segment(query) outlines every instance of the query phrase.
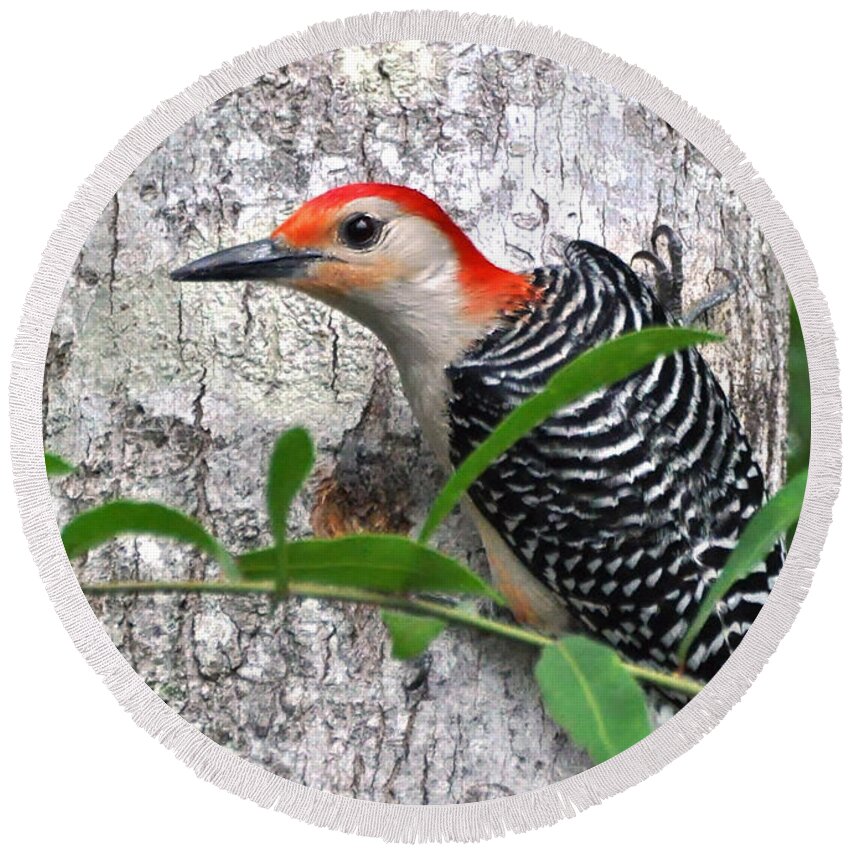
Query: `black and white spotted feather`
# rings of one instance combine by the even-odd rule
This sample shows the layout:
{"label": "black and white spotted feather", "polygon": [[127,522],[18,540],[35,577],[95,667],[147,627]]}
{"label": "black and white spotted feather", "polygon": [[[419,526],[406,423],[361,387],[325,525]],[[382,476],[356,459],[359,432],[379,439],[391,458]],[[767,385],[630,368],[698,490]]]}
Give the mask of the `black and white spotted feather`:
{"label": "black and white spotted feather", "polygon": [[[676,650],[702,599],[736,543],[743,526],[765,499],[764,479],[740,425],[713,373],[697,351],[691,348],[659,360],[623,382],[594,393],[565,408],[509,450],[469,490],[474,503],[531,573],[559,596],[574,619],[633,660],[668,669],[677,667]],[[452,463],[457,464],[519,403],[542,388],[555,371],[582,352],[620,334],[671,322],[658,300],[627,266],[606,250],[586,242],[572,242],[565,251],[565,266],[539,268],[534,274],[541,298],[524,312],[509,318],[448,368],[451,391],[449,406]],[[694,642],[687,664],[688,672],[704,681],[715,674],[740,641],[765,601],[784,559],[779,543],[763,565],[730,589]]]}

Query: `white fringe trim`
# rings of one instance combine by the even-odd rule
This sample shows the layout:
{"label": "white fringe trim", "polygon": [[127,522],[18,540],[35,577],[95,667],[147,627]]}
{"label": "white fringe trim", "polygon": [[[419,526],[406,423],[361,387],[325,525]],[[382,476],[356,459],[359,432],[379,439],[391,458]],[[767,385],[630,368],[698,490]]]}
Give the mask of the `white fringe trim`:
{"label": "white fringe trim", "polygon": [[[573,815],[651,775],[699,741],[742,696],[790,626],[807,592],[827,530],[840,481],[840,398],[833,326],[811,263],[798,234],[762,179],[717,123],[706,118],[645,72],[585,43],[552,30],[497,17],[423,11],[360,16],[320,25],[239,56],[161,105],[123,138],[78,191],[49,241],[27,299],[14,350],[11,384],[11,424],[13,469],[24,530],[52,602],[76,646],[136,722],[175,753],[201,777],[233,793],[312,824],[393,841],[470,841],[544,826]],[[726,177],[761,227],[787,279],[803,324],[811,382],[813,432],[809,484],[803,513],[788,560],[761,615],[724,668],[692,702],[638,745],[600,765],[533,793],[475,803],[440,806],[407,806],[363,801],[315,790],[274,775],[210,740],[154,695],[118,651],[88,605],[63,549],[44,468],[42,434],[42,384],[49,336],[69,274],[87,236],[108,202],[135,168],[174,130],[210,104],[272,69],[337,48],[400,40],[482,43],[539,55],[593,76],[643,103],[694,144]]]}

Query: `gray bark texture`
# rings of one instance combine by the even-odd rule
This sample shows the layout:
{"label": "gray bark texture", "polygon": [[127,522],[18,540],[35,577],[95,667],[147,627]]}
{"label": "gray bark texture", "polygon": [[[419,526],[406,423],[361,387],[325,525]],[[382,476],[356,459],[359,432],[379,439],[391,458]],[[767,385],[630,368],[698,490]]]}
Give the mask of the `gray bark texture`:
{"label": "gray bark texture", "polygon": [[[275,436],[295,424],[306,426],[317,442],[318,464],[291,517],[293,537],[367,529],[407,531],[419,524],[442,479],[412,419],[389,357],[370,333],[325,307],[269,285],[173,283],[167,270],[212,250],[266,236],[298,203],[331,186],[359,180],[391,181],[421,189],[441,203],[492,260],[516,269],[557,261],[565,241],[578,237],[599,242],[626,259],[645,246],[655,225],[669,222],[686,241],[686,305],[710,291],[715,265],[740,274],[740,293],[712,314],[708,323],[728,339],[707,351],[753,442],[773,490],[783,479],[787,289],[763,236],[729,186],[699,152],[647,109],[593,80],[528,55],[469,45],[403,43],[343,50],[281,69],[217,102],[166,140],[134,173],[105,211],[81,254],[55,325],[45,380],[45,444],[79,466],[76,474],[53,483],[60,521],[115,497],[159,500],[196,516],[236,552],[270,543],[264,507],[265,468]],[[156,693],[213,739],[274,772],[317,788],[371,800],[410,803],[462,802],[533,790],[587,768],[589,761],[545,715],[532,680],[533,653],[520,646],[465,631],[447,632],[416,662],[395,662],[375,610],[311,600],[272,606],[261,598],[127,597],[92,600],[92,605],[117,646]],[[216,567],[186,548],[148,539],[122,539],[76,563],[83,580],[214,577]],[[466,519],[454,515],[434,542],[485,570],[480,542]]]}

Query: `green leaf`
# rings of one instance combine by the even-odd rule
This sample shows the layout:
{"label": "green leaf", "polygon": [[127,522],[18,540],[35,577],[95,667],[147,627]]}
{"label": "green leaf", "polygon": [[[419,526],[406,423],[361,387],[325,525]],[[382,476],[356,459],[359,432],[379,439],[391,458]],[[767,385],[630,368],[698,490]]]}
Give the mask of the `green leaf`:
{"label": "green leaf", "polygon": [[275,541],[276,567],[274,578],[278,590],[285,591],[288,571],[288,559],[286,545],[287,524],[292,502],[306,480],[314,463],[314,451],[311,439],[307,431],[301,428],[294,428],[283,433],[275,443],[270,462],[267,491],[267,506],[272,533]]}
{"label": "green leaf", "polygon": [[441,620],[431,617],[414,615],[383,609],[381,613],[381,617],[389,632],[392,643],[392,656],[397,659],[405,660],[413,658],[419,655],[427,649],[431,642],[445,630],[446,624]]}
{"label": "green leaf", "polygon": [[47,475],[49,477],[59,477],[67,475],[75,471],[75,467],[58,455],[50,452],[45,452],[44,456]]}
{"label": "green leaf", "polygon": [[565,637],[544,649],[534,671],[546,708],[554,720],[569,733],[575,743],[587,750],[594,762],[599,763],[619,753],[648,735],[651,730],[643,691],[624,666],[614,650],[586,637],[572,635]]}
{"label": "green leaf", "polygon": [[425,542],[459,501],[470,486],[494,461],[536,427],[544,422],[561,408],[594,391],[622,380],[653,362],[659,357],[696,344],[719,340],[718,335],[683,327],[652,327],[637,332],[622,335],[580,355],[560,369],[541,392],[516,407],[480,445],[470,453],[450,478],[435,500],[419,536],[420,542]]}
{"label": "green leaf", "polygon": [[702,601],[698,612],[680,645],[678,655],[680,662],[684,663],[694,640],[710,616],[717,602],[721,600],[735,583],[744,578],[766,558],[780,536],[798,520],[801,511],[806,487],[807,471],[799,473],[782,488],[751,517],[725,565]]}
{"label": "green leaf", "polygon": [[176,510],[156,503],[119,500],[86,511],[73,518],[62,530],[62,540],[69,558],[74,558],[116,537],[130,534],[158,536],[190,544],[214,558],[221,565],[226,576],[231,579],[239,579],[240,575],[233,558],[223,545],[205,530],[198,522]]}
{"label": "green leaf", "polygon": [[302,428],[293,428],[283,433],[276,441],[270,461],[267,492],[267,505],[273,537],[278,545],[282,545],[286,539],[288,517],[293,500],[304,484],[314,463],[314,452],[310,435]]}
{"label": "green leaf", "polygon": [[789,480],[799,472],[808,469],[811,440],[811,406],[809,372],[804,339],[798,313],[793,300],[789,295],[790,307],[789,328],[788,377],[788,442],[787,475]]}
{"label": "green leaf", "polygon": [[[315,539],[289,542],[286,546],[290,579],[332,586],[354,587],[394,593],[417,592],[437,592],[486,596],[503,605],[503,598],[479,576],[453,559],[406,537],[388,534],[362,534],[329,539]],[[248,580],[267,580],[274,577],[277,563],[274,548],[246,553],[238,558],[239,569]]]}
{"label": "green leaf", "polygon": [[[811,444],[811,402],[808,363],[802,329],[795,303],[789,293],[789,338],[788,361],[788,428],[786,474],[788,481],[798,473],[808,469]],[[790,547],[796,531],[796,522],[786,531],[786,545]]]}

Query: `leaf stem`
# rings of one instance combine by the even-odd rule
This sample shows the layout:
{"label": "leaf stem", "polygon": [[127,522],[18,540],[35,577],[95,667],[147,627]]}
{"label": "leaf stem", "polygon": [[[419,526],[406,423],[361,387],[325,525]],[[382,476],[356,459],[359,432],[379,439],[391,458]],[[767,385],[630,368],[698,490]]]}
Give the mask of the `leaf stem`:
{"label": "leaf stem", "polygon": [[[542,648],[554,643],[553,639],[526,628],[496,621],[479,615],[466,609],[416,597],[400,596],[355,588],[331,586],[293,580],[288,587],[288,595],[292,597],[329,599],[337,601],[373,605],[433,617]],[[131,581],[107,583],[83,584],[82,589],[87,595],[100,596],[127,593],[157,593],[174,594],[197,593],[225,595],[266,594],[273,596],[277,593],[274,581],[226,581],[210,582],[186,580],[182,581]],[[657,686],[692,696],[698,693],[702,686],[699,682],[683,675],[669,673],[622,661],[624,668],[635,678]]]}
{"label": "leaf stem", "polygon": [[623,667],[637,679],[659,687],[679,692],[691,696],[696,696],[704,686],[698,681],[679,673],[667,673],[647,667],[622,661]]}

